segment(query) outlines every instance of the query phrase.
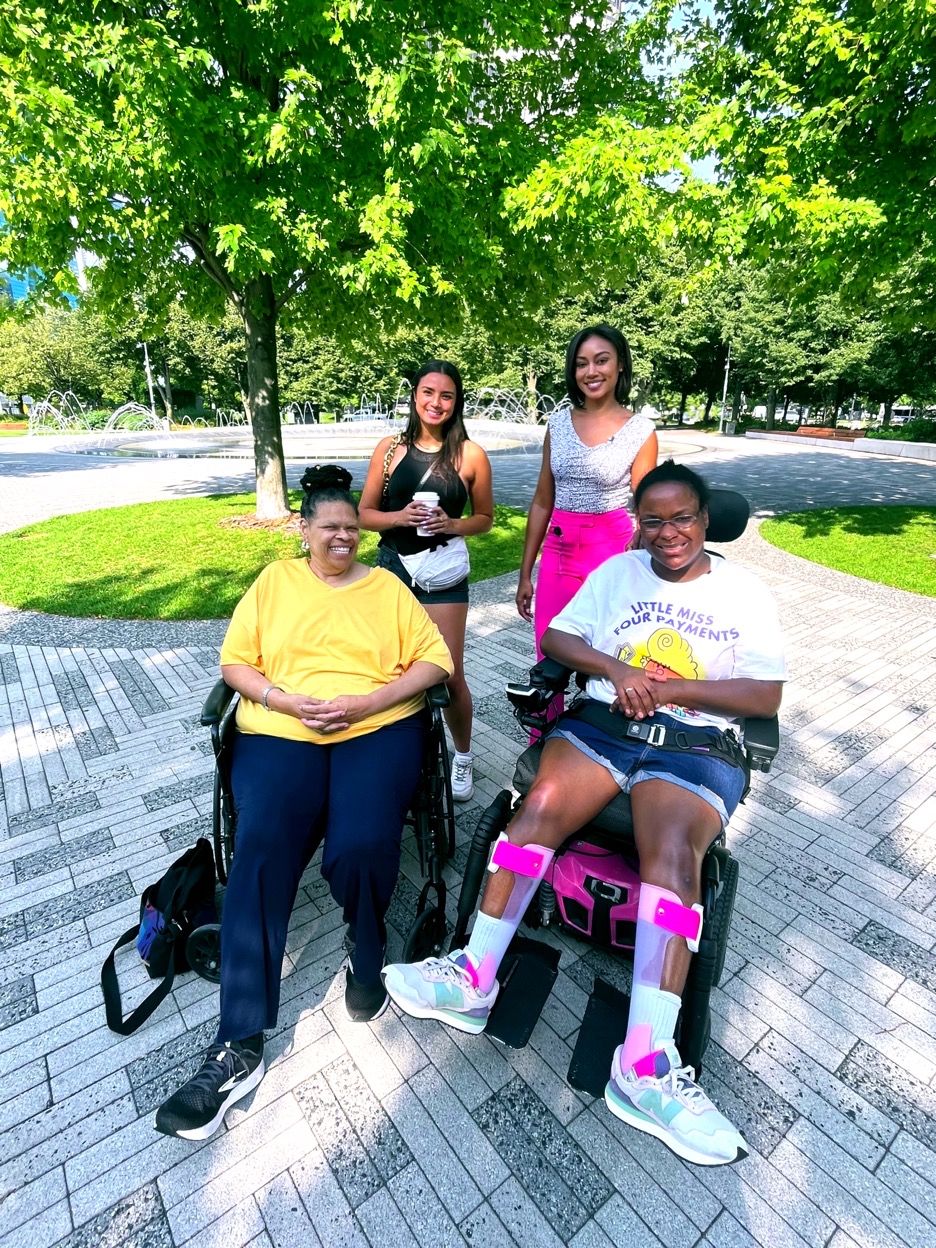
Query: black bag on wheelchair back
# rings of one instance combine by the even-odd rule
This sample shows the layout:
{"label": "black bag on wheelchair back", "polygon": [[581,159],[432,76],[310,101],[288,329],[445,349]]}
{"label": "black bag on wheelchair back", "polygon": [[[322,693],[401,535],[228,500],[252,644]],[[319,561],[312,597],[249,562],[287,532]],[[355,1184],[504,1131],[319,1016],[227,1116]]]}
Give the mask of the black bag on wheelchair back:
{"label": "black bag on wheelchair back", "polygon": [[[176,972],[190,970],[185,950],[188,938],[193,928],[216,921],[214,897],[216,881],[213,853],[207,839],[200,837],[197,843],[172,864],[160,880],[144,889],[140,904],[140,922],[120,937],[102,966],[101,981],[108,1027],[118,1034],[129,1035],[145,1022],[171,990]],[[114,962],[116,952],[131,942],[135,943],[150,977],[162,981],[124,1021],[119,985]]]}

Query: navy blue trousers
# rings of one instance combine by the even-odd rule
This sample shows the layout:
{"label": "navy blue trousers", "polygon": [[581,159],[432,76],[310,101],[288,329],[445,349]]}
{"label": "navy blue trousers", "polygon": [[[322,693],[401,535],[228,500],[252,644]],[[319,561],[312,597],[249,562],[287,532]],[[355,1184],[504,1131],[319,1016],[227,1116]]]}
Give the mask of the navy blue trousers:
{"label": "navy blue trousers", "polygon": [[322,873],[355,936],[354,973],[364,983],[378,981],[386,942],[384,919],[398,876],[403,822],[418,782],[424,748],[425,717],[419,714],[352,740],[322,745],[260,735],[236,734],[232,758],[232,787],[237,819],[234,856],[224,901],[221,936],[221,1007],[218,1042],[240,1040],[275,1026],[279,1003],[281,969],[289,920],[302,875],[324,836]]}

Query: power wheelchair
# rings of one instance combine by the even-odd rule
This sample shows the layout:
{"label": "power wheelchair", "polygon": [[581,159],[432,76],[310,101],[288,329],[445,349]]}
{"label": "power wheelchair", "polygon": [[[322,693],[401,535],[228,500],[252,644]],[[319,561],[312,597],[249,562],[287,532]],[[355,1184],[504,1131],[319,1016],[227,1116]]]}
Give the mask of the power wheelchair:
{"label": "power wheelchair", "polygon": [[[419,895],[414,921],[408,932],[403,951],[403,960],[414,961],[439,952],[446,938],[446,884],[442,869],[455,852],[455,822],[449,763],[442,712],[449,703],[449,692],[444,684],[431,687],[426,694],[427,731],[420,778],[406,822],[413,832],[423,885]],[[215,764],[212,804],[212,840],[218,881],[226,885],[236,846],[237,816],[231,784],[231,761],[238,694],[221,679],[212,687],[203,705],[200,718],[201,725],[210,729]],[[186,955],[193,970],[210,982],[220,983],[220,924],[206,924],[192,930],[186,945]]]}
{"label": "power wheelchair", "polygon": [[[570,837],[556,855],[525,916],[526,927],[545,929],[555,922],[568,933],[610,950],[633,950],[639,881],[629,797],[621,792],[596,820]],[[557,694],[566,693],[574,673],[555,661],[544,658],[531,669],[527,684],[508,685],[506,692],[520,725],[541,735],[519,758],[513,778],[518,797],[503,789],[480,817],[468,854],[450,949],[464,947],[482,886],[492,846],[519,807],[535,778],[551,706]],[[700,1073],[710,1033],[710,997],[723,972],[739,867],[728,850],[724,833],[710,847],[702,864],[703,927],[684,990],[676,1040],[682,1060]],[[516,935],[499,971],[500,990],[485,1031],[512,1048],[525,1046],[558,974],[559,950],[543,941]],[[599,977],[586,1009],[569,1070],[569,1084],[597,1096],[602,1095],[614,1048],[623,1037],[629,1000]],[[743,755],[747,775],[746,796],[752,771],[768,771],[779,747],[778,720],[774,718],[745,720],[743,732]],[[708,540],[723,542],[737,539],[745,529],[750,510],[744,497],[731,491],[712,489]],[[575,677],[580,690],[586,678]]]}

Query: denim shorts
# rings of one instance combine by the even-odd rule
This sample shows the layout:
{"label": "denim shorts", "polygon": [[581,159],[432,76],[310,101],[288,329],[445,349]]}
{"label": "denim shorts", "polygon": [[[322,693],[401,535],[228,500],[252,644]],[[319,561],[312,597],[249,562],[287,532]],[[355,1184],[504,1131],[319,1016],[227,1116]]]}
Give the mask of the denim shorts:
{"label": "denim shorts", "polygon": [[[646,743],[613,737],[595,725],[578,718],[562,716],[549,736],[565,739],[609,772],[624,793],[629,793],[636,784],[649,780],[663,780],[696,794],[713,807],[719,815],[723,831],[741,798],[746,778],[744,770],[716,756],[685,751],[656,748]],[[658,713],[645,722],[661,724],[665,727],[684,728],[685,723],[665,714]]]}
{"label": "denim shorts", "polygon": [[396,550],[387,545],[378,545],[377,566],[392,572],[407,586],[422,605],[457,603],[469,603],[468,577],[445,589],[434,591],[426,591],[414,584]]}

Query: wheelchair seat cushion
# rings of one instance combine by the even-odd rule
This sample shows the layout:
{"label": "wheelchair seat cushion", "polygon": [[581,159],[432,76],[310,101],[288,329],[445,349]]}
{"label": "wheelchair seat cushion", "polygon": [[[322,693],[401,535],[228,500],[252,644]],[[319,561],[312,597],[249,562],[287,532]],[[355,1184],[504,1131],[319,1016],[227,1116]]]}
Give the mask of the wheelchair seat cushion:
{"label": "wheelchair seat cushion", "polygon": [[[589,825],[613,837],[630,842],[633,838],[633,827],[630,798],[622,792],[617,795]],[[538,742],[525,750],[518,759],[514,775],[514,787],[521,796],[525,796],[531,787],[537,771],[542,751],[542,743]]]}

